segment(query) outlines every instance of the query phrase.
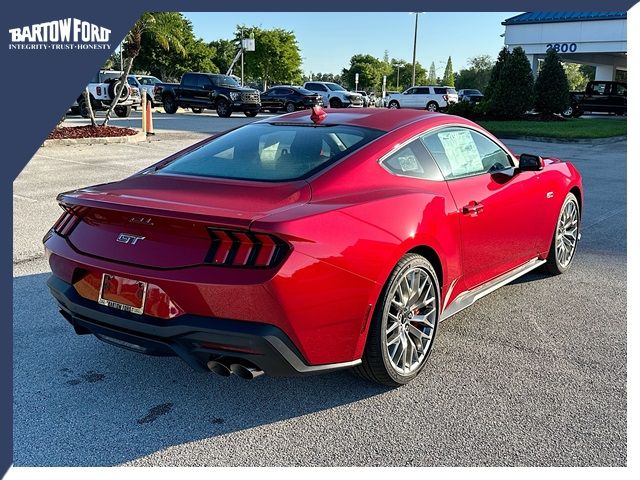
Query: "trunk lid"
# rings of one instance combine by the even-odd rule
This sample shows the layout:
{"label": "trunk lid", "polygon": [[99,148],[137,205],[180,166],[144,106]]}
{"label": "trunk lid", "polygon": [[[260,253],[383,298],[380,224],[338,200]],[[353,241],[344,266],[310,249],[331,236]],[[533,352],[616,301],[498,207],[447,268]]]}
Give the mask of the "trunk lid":
{"label": "trunk lid", "polygon": [[82,253],[115,261],[155,268],[176,268],[203,264],[212,245],[209,227],[220,227],[235,230],[248,230],[252,222],[262,217],[307,203],[311,198],[311,189],[306,181],[274,183],[213,179],[171,175],[151,175],[135,176],[116,183],[106,184],[61,194],[58,199],[62,206],[81,218],[70,232],[65,232],[69,242]]}

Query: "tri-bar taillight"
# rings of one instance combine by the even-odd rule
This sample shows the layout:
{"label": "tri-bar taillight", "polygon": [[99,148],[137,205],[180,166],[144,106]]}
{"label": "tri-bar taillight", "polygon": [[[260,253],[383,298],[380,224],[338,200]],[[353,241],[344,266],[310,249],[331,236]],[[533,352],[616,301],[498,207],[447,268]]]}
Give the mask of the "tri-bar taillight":
{"label": "tri-bar taillight", "polygon": [[278,237],[270,234],[228,229],[210,228],[208,230],[212,240],[212,244],[205,258],[205,263],[215,265],[237,267],[274,267],[280,264],[290,249],[289,245]]}
{"label": "tri-bar taillight", "polygon": [[87,209],[84,207],[74,206],[70,207],[70,206],[61,205],[64,211],[53,227],[53,230],[58,234],[64,237],[69,235],[81,220],[81,214]]}

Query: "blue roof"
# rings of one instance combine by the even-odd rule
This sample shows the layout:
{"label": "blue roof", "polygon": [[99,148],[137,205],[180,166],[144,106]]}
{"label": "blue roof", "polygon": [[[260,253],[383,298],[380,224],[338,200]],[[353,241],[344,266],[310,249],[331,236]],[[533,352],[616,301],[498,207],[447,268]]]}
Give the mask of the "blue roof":
{"label": "blue roof", "polygon": [[512,25],[559,22],[573,22],[580,21],[603,20],[627,19],[627,11],[617,12],[609,12],[528,12],[509,18],[502,22],[503,25]]}

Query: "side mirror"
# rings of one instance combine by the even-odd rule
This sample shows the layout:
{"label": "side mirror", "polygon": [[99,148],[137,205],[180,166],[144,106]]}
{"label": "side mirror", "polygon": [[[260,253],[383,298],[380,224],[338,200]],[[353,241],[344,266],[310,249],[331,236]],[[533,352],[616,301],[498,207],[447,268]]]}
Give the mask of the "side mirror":
{"label": "side mirror", "polygon": [[544,165],[543,161],[541,157],[537,155],[523,153],[519,157],[519,163],[518,170],[523,171],[539,171],[543,169]]}

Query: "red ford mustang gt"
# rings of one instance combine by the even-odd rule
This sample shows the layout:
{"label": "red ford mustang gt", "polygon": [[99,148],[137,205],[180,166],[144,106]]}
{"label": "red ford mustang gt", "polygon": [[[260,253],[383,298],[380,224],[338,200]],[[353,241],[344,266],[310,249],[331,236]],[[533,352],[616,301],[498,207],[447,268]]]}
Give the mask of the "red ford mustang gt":
{"label": "red ford mustang gt", "polygon": [[105,342],[149,354],[178,356],[195,368],[249,379],[261,374],[294,375],[352,367],[363,377],[391,386],[405,384],[418,375],[433,348],[438,322],[471,305],[477,299],[541,265],[554,275],[570,268],[578,242],[583,195],[580,173],[568,162],[524,154],[516,156],[496,138],[472,122],[453,116],[414,110],[367,109],[356,111],[303,112],[268,118],[204,140],[124,180],[61,194],[58,199],[64,213],[43,239],[53,274],[47,283],[63,314],[78,334],[93,334]]}

